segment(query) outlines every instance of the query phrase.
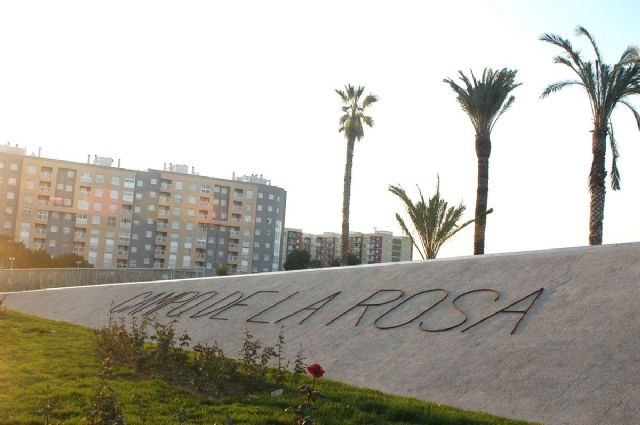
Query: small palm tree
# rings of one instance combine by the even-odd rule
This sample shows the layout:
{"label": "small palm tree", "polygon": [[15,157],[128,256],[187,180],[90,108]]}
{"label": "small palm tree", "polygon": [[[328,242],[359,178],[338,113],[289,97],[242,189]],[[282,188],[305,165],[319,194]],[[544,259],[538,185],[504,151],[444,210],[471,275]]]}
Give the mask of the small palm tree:
{"label": "small palm tree", "polygon": [[[420,197],[419,201],[413,202],[402,187],[393,185],[389,186],[389,191],[400,198],[403,202],[413,225],[415,232],[411,232],[402,217],[396,213],[396,218],[404,233],[409,238],[423,259],[432,259],[436,257],[442,245],[461,230],[476,220],[469,220],[461,224],[457,224],[466,209],[462,202],[457,206],[448,207],[448,202],[441,198],[439,190],[440,182],[438,178],[435,194],[426,203],[421,190],[418,185]],[[485,212],[483,216],[493,211],[489,210]],[[420,240],[420,246],[415,240]]]}
{"label": "small palm tree", "polygon": [[444,80],[457,95],[457,99],[463,111],[467,113],[475,129],[475,145],[477,157],[477,190],[475,216],[474,255],[484,254],[486,219],[488,196],[489,159],[491,152],[491,133],[497,121],[504,112],[509,109],[515,99],[510,93],[521,84],[515,82],[516,70],[503,69],[496,71],[486,67],[480,80],[476,79],[471,70],[471,80],[459,70],[460,80],[465,84],[462,87],[449,78]]}
{"label": "small palm tree", "polygon": [[590,245],[602,245],[605,196],[605,178],[607,174],[605,162],[607,139],[608,135],[612,153],[611,186],[613,190],[620,190],[620,175],[617,167],[618,151],[610,116],[618,104],[626,105],[634,115],[640,130],[640,113],[627,101],[630,96],[640,94],[640,51],[634,47],[628,47],[623,53],[618,62],[613,66],[603,63],[599,50],[591,34],[584,28],[580,26],[576,29],[577,36],[585,36],[593,47],[596,58],[595,62],[583,61],[579,51],[575,50],[569,41],[554,34],[543,34],[539,40],[561,47],[565,54],[554,57],[554,62],[567,66],[577,75],[578,79],[561,81],[550,85],[544,90],[541,96],[543,98],[568,86],[580,86],[584,88],[590,101],[593,121],[592,142],[593,157],[589,176],[590,204],[589,239]]}
{"label": "small palm tree", "polygon": [[371,94],[367,95],[360,104],[360,100],[365,90],[364,86],[355,87],[351,85],[346,85],[343,90],[336,89],[337,94],[339,95],[343,104],[342,111],[344,113],[339,120],[339,132],[343,132],[347,143],[346,163],[345,167],[343,191],[342,224],[341,247],[341,259],[342,265],[348,265],[349,255],[349,220],[351,177],[354,149],[356,140],[361,140],[364,135],[364,125],[371,127],[373,126],[373,119],[369,116],[365,115],[365,111],[369,106],[378,101],[378,96]]}

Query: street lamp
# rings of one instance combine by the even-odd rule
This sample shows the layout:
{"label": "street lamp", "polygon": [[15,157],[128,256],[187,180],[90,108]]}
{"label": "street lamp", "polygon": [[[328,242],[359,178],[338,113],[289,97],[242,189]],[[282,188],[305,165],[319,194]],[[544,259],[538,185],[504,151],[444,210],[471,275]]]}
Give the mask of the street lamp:
{"label": "street lamp", "polygon": [[14,263],[16,259],[15,257],[9,257],[10,265],[10,269],[13,269],[14,265]]}

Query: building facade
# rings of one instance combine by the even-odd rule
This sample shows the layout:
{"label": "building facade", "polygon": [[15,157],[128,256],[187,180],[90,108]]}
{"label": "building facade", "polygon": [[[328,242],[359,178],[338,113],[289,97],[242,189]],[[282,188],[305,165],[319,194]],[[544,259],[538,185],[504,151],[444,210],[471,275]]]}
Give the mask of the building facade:
{"label": "building facade", "polygon": [[232,273],[244,273],[276,271],[282,267],[283,235],[287,191],[258,176],[243,176],[229,180],[202,176],[188,172],[188,166],[175,165],[159,170],[135,171],[112,166],[113,160],[97,157],[85,164],[25,155],[24,150],[0,145],[0,188],[3,194],[0,203],[2,234],[23,242],[29,248],[44,249],[54,256],[71,252],[82,256],[96,267],[202,268],[206,275],[212,275],[217,265],[226,263]]}
{"label": "building facade", "polygon": [[[403,261],[410,261],[412,257],[412,245],[410,239],[404,236],[395,236],[390,232],[377,230],[373,233],[350,232],[349,247],[350,252],[360,259],[362,264],[368,264]],[[286,228],[285,232],[286,248],[284,254],[284,263],[287,254],[295,249],[301,249],[309,252],[312,260],[317,260],[325,267],[329,266],[333,261],[340,259],[341,249],[341,236],[337,233],[327,232],[317,235],[305,233],[300,229]]]}

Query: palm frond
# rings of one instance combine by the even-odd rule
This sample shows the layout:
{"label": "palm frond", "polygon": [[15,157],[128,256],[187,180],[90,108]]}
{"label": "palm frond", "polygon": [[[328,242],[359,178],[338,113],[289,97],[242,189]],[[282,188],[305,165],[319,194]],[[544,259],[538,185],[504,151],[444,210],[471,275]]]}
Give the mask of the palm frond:
{"label": "palm frond", "polygon": [[618,62],[619,64],[624,65],[629,65],[640,60],[640,50],[635,46],[628,46],[622,54]]}
{"label": "palm frond", "polygon": [[614,134],[613,127],[609,121],[608,127],[608,131],[610,146],[612,153],[612,161],[611,182],[611,186],[614,191],[620,189],[620,176],[619,171],[617,165],[617,161],[619,157],[619,153],[616,140]]}
{"label": "palm frond", "polygon": [[584,87],[584,85],[582,82],[575,80],[567,80],[559,82],[548,85],[543,92],[540,97],[541,99],[546,97],[553,93],[554,93],[568,86],[575,85],[580,85]]}
{"label": "palm frond", "polygon": [[639,131],[640,129],[640,114],[631,104],[624,100],[620,100],[619,102],[624,105],[628,107],[633,114],[635,118]]}

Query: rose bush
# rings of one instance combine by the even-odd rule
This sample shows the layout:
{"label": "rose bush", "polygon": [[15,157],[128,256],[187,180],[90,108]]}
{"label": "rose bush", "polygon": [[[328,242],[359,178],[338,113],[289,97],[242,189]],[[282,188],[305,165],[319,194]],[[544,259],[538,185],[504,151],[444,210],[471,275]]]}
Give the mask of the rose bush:
{"label": "rose bush", "polygon": [[324,369],[319,364],[315,363],[307,367],[307,372],[312,376],[315,378],[321,378],[324,374]]}

